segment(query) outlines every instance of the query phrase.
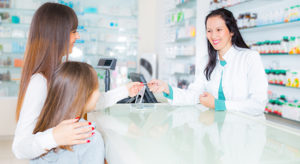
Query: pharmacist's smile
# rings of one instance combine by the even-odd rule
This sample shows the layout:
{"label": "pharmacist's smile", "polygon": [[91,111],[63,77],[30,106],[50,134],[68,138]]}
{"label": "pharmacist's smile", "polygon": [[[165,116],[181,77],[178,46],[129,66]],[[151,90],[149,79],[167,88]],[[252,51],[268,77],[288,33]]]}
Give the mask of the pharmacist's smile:
{"label": "pharmacist's smile", "polygon": [[216,45],[220,43],[220,40],[213,40],[212,39],[213,45]]}

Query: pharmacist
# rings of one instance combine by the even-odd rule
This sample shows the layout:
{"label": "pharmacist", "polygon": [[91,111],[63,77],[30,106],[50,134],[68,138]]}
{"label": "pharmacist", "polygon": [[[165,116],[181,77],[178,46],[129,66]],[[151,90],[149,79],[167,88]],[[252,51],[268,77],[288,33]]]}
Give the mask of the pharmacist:
{"label": "pharmacist", "polygon": [[171,104],[176,105],[187,105],[200,103],[207,107],[217,110],[231,110],[243,112],[252,115],[262,115],[267,101],[267,89],[268,85],[263,66],[259,53],[248,48],[243,39],[239,31],[234,17],[232,13],[225,9],[217,9],[208,14],[205,21],[206,31],[206,35],[208,42],[208,55],[202,59],[198,66],[200,71],[193,84],[191,84],[187,90],[172,87],[163,81],[154,79],[147,84],[151,91],[156,92],[162,92]]}

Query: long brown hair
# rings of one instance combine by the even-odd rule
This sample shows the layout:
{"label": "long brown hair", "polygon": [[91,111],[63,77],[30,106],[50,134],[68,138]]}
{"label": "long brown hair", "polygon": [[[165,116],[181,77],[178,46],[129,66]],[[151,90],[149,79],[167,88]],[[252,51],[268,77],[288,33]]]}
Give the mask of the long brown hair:
{"label": "long brown hair", "polygon": [[[85,63],[77,62],[65,62],[58,67],[53,76],[53,79],[50,83],[48,92],[46,100],[37,122],[34,130],[33,134],[44,131],[50,128],[54,127],[64,120],[71,119],[77,117],[81,117],[85,114],[86,110],[86,105],[93,92],[98,88],[98,80],[96,72],[91,66]],[[71,149],[67,145],[60,148]]]}
{"label": "long brown hair", "polygon": [[27,88],[29,82],[32,75],[36,73],[41,73],[48,81],[48,86],[51,79],[52,75],[54,71],[62,61],[62,58],[65,54],[68,57],[70,37],[71,32],[77,29],[78,24],[78,20],[76,15],[74,11],[70,8],[64,5],[59,4],[55,3],[45,3],[34,14],[30,29],[29,36],[26,47],[24,58],[25,61],[23,66],[17,105],[16,114],[16,120],[18,120],[23,101]]}

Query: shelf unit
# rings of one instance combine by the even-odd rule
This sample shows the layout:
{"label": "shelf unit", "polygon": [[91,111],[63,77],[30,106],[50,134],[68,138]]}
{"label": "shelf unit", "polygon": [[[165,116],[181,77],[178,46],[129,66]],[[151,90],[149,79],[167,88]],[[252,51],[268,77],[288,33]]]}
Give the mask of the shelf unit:
{"label": "shelf unit", "polygon": [[260,55],[265,56],[291,56],[300,55],[300,54],[296,54],[282,53],[260,53]]}
{"label": "shelf unit", "polygon": [[296,89],[300,89],[299,87],[294,87],[283,85],[277,84],[269,83],[269,85],[283,87],[292,88]]}
{"label": "shelf unit", "polygon": [[269,24],[260,25],[253,27],[240,29],[241,32],[254,32],[258,30],[270,30],[280,28],[286,28],[290,27],[299,26],[300,24],[300,19],[296,19],[298,20],[295,20],[287,22],[281,22]]}
{"label": "shelf unit", "polygon": [[[111,89],[128,82],[129,72],[136,72],[137,64],[138,29],[137,24],[138,16],[137,12],[138,0],[130,0],[126,1],[118,0],[112,2],[103,0],[88,0],[83,2],[75,0],[53,0],[56,2],[67,5],[73,8],[78,17],[79,22],[78,31],[81,37],[74,45],[73,52],[68,59],[90,63],[95,68],[99,59],[105,57],[113,57],[118,59],[117,63],[116,70],[111,72]],[[38,6],[49,0],[40,0],[36,1],[32,0],[32,5],[31,9],[22,9],[22,0],[15,0],[14,5],[10,8],[0,8],[0,12],[7,17],[0,22],[0,73],[5,74],[9,71],[11,82],[0,80],[0,97],[5,96],[17,96],[20,76],[21,72],[21,68],[14,67],[14,59],[22,59],[24,54],[28,34],[32,17]],[[104,82],[103,78],[105,74],[104,70],[96,69],[100,83],[100,90],[104,91]],[[3,66],[3,63],[10,63],[10,66]],[[12,17],[20,19],[13,21]],[[3,85],[8,83],[10,85]]]}
{"label": "shelf unit", "polygon": [[[185,88],[194,80],[195,68],[196,44],[196,30],[197,0],[186,0],[182,1],[174,0],[165,0],[162,2],[163,6],[163,10],[162,17],[163,21],[162,29],[161,46],[159,54],[159,79],[163,80],[167,82],[171,85],[181,88]],[[168,69],[160,69],[166,67],[167,65]]]}

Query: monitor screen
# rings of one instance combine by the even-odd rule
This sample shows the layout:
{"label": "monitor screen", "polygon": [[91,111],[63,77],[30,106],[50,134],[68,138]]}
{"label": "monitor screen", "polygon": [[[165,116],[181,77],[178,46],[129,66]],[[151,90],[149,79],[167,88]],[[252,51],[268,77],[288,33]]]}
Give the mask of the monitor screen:
{"label": "monitor screen", "polygon": [[[158,103],[158,102],[153,94],[149,89],[147,85],[146,84],[146,88],[145,93],[143,99],[143,101],[141,102],[146,103]],[[147,82],[142,74],[136,73],[130,73],[130,77],[133,82],[141,82],[145,84],[147,83]]]}
{"label": "monitor screen", "polygon": [[110,66],[112,62],[112,60],[100,60],[98,64],[98,65],[105,66]]}

